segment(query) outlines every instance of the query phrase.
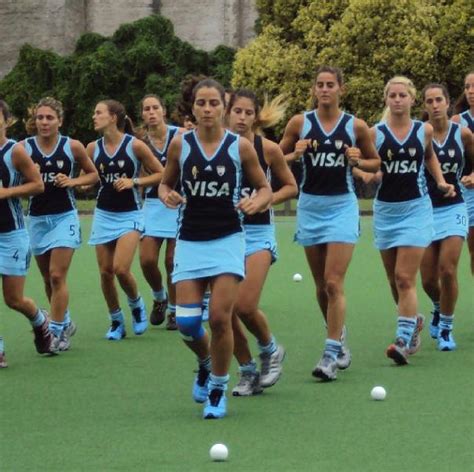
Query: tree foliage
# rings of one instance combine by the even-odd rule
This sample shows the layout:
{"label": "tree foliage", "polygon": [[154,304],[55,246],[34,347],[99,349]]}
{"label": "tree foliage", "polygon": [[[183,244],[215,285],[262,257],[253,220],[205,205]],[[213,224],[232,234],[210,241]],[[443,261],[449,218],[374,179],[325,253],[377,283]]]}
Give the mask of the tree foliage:
{"label": "tree foliage", "polygon": [[446,83],[454,96],[460,92],[465,73],[474,65],[474,19],[472,15],[472,0],[400,0],[396,2],[381,0],[356,0],[280,1],[258,0],[257,4],[261,18],[261,32],[255,40],[237,53],[234,69],[233,87],[244,86],[254,88],[261,96],[265,92],[274,95],[285,93],[289,103],[289,115],[296,113],[309,106],[309,92],[317,66],[324,64],[336,65],[343,69],[346,79],[346,94],[343,100],[345,108],[373,124],[379,117],[383,107],[383,87],[387,80],[398,74],[408,75],[420,89],[428,82],[439,81]]}
{"label": "tree foliage", "polygon": [[106,98],[115,98],[123,103],[132,119],[138,120],[138,103],[145,94],[154,93],[161,97],[171,111],[180,94],[180,82],[187,74],[201,74],[212,76],[228,85],[231,77],[235,51],[222,45],[210,53],[195,48],[175,36],[172,23],[160,15],[153,15],[132,23],[122,25],[111,38],[94,33],[87,33],[80,37],[72,54],[65,57],[27,45],[22,47],[16,67],[0,82],[0,96],[8,102],[19,122],[11,132],[13,136],[22,137],[25,133],[21,122],[26,116],[27,108],[44,96],[51,95],[61,100],[65,108],[65,120],[61,131],[85,142],[97,137],[92,127],[92,112],[97,101]]}

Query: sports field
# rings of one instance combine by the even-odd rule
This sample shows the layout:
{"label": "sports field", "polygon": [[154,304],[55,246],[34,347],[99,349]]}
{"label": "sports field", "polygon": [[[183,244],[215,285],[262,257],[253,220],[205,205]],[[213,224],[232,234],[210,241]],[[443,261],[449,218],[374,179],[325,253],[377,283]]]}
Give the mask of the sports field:
{"label": "sports field", "polygon": [[[313,284],[301,249],[292,243],[293,218],[278,218],[279,262],[272,268],[262,302],[278,340],[288,349],[283,377],[277,385],[254,398],[230,398],[227,419],[215,421],[201,419],[202,406],[193,403],[190,392],[196,363],[177,333],[154,327],[141,337],[133,336],[128,318],[129,337],[117,344],[102,339],[108,325],[106,306],[102,298],[94,251],[85,244],[76,254],[69,276],[72,316],[79,326],[70,351],[54,358],[41,358],[34,351],[30,329],[25,320],[2,305],[0,327],[5,339],[10,368],[0,371],[0,471],[322,471],[333,472],[440,471],[461,472],[473,470],[474,458],[474,345],[473,286],[465,250],[459,271],[460,295],[456,313],[455,336],[460,349],[451,353],[437,352],[427,330],[423,332],[423,345],[408,367],[395,367],[384,355],[384,350],[393,339],[395,328],[395,308],[391,298],[379,256],[372,244],[371,217],[362,218],[362,234],[347,279],[349,343],[353,353],[353,365],[333,383],[323,384],[312,379],[311,371],[323,348],[324,331],[320,315],[316,307]],[[26,291],[44,306],[45,298],[38,270],[33,262]],[[227,444],[231,453],[226,463],[212,463],[207,452],[216,441]],[[389,394],[384,402],[375,402],[368,397],[373,385],[383,385]],[[151,298],[137,263],[134,270],[148,304]],[[421,311],[427,315],[431,306],[426,296],[419,291]],[[82,217],[84,241],[88,239],[91,217]],[[237,365],[232,366],[230,389],[237,381]],[[304,274],[301,284],[291,281],[295,271]]]}

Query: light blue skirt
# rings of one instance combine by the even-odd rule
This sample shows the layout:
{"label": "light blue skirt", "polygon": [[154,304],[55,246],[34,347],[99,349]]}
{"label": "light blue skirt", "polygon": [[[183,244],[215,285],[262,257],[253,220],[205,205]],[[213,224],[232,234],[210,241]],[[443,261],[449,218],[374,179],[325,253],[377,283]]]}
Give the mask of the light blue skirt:
{"label": "light blue skirt", "polygon": [[41,255],[55,248],[70,248],[74,249],[79,248],[82,242],[80,224],[77,209],[63,213],[39,216],[29,216],[27,220],[29,233],[31,242],[31,248],[34,255]]}
{"label": "light blue skirt", "polygon": [[137,210],[125,212],[112,212],[106,211],[96,208],[94,214],[90,238],[88,244],[93,245],[105,244],[118,239],[129,232],[136,231],[143,234],[144,228],[144,219],[142,210]]}
{"label": "light blue skirt", "polygon": [[275,235],[275,229],[274,224],[258,225],[247,224],[245,227],[245,257],[251,256],[251,255],[264,250],[269,251],[272,259],[272,263],[276,261],[278,256],[277,249],[277,245]]}
{"label": "light blue skirt", "polygon": [[224,274],[233,274],[242,279],[245,274],[245,238],[243,232],[238,232],[222,238],[205,241],[190,241],[177,239],[174,258],[174,270],[172,276],[173,283],[207,277],[213,277]]}
{"label": "light blue skirt", "polygon": [[5,276],[25,276],[29,268],[31,256],[29,235],[26,229],[19,229],[5,233],[0,233],[0,275]]}
{"label": "light blue skirt", "polygon": [[382,202],[378,200],[374,200],[374,223],[375,245],[379,250],[383,250],[401,246],[416,247],[428,247],[432,241],[434,236],[433,221],[433,211],[430,198],[426,195],[423,197],[404,202]]}
{"label": "light blue skirt", "polygon": [[467,189],[463,187],[463,197],[465,201],[467,207],[468,219],[469,219],[468,226],[473,228],[474,224],[474,189]]}
{"label": "light blue skirt", "polygon": [[359,225],[359,212],[357,199],[354,193],[350,193],[332,196],[323,196],[306,194],[302,192],[299,198],[297,208],[297,230],[294,238],[297,243],[303,246],[309,246],[327,243],[342,243],[355,244],[360,236]]}
{"label": "light blue skirt", "polygon": [[147,198],[143,207],[145,226],[144,236],[166,239],[176,239],[177,228],[178,209],[172,209],[167,207],[159,199],[151,198]]}
{"label": "light blue skirt", "polygon": [[433,241],[443,240],[451,236],[459,236],[463,238],[466,238],[468,231],[468,221],[467,208],[465,203],[461,203],[457,204],[433,208],[433,215],[435,236],[433,237]]}

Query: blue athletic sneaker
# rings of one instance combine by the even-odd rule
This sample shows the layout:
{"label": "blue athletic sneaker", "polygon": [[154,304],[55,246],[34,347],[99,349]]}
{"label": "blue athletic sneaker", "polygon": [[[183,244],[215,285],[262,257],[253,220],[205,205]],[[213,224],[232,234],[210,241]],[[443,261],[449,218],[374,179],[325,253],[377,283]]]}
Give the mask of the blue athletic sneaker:
{"label": "blue athletic sneaker", "polygon": [[443,351],[451,351],[455,350],[457,346],[452,334],[452,331],[444,329],[445,330],[441,330],[438,336],[438,350]]}
{"label": "blue athletic sneaker", "polygon": [[148,324],[148,320],[144,303],[140,306],[132,309],[132,324],[133,330],[136,335],[141,335],[147,330]]}
{"label": "blue athletic sneaker", "polygon": [[208,398],[204,407],[203,414],[204,419],[218,419],[222,418],[226,416],[227,410],[227,401],[226,396],[224,390],[215,388],[209,394]]}
{"label": "blue athletic sneaker", "polygon": [[193,384],[192,395],[195,402],[200,403],[204,403],[208,398],[208,385],[209,381],[210,371],[200,364],[198,372],[196,376]]}
{"label": "blue athletic sneaker", "polygon": [[118,320],[113,320],[109,329],[106,334],[106,339],[116,341],[118,341],[126,337],[126,334],[125,327],[124,323]]}
{"label": "blue athletic sneaker", "polygon": [[438,310],[434,310],[430,313],[432,314],[432,318],[430,323],[429,330],[431,338],[436,339],[438,339],[439,329],[440,314]]}

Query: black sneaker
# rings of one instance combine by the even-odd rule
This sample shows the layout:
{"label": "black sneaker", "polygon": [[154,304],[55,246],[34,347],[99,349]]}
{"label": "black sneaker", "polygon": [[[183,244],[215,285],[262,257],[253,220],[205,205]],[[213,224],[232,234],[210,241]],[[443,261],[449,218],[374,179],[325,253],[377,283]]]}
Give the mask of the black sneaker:
{"label": "black sneaker", "polygon": [[168,299],[164,299],[166,300],[160,301],[155,300],[153,303],[153,306],[149,316],[150,324],[154,326],[159,326],[164,322],[166,315],[166,311],[168,303]]}

